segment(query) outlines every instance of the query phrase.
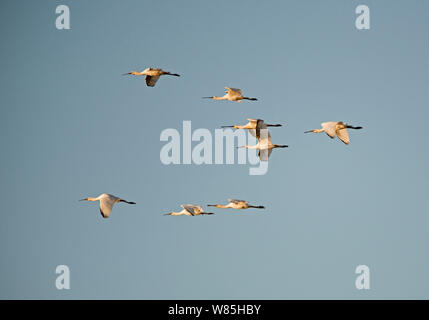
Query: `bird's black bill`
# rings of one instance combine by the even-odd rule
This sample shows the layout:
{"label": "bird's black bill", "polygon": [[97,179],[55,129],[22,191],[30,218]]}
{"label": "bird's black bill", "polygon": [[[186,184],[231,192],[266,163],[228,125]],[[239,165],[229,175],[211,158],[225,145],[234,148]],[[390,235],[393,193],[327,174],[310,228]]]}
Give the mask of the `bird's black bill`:
{"label": "bird's black bill", "polygon": [[128,204],[137,204],[135,202],[131,202],[124,200],[121,199],[120,202],[124,202]]}

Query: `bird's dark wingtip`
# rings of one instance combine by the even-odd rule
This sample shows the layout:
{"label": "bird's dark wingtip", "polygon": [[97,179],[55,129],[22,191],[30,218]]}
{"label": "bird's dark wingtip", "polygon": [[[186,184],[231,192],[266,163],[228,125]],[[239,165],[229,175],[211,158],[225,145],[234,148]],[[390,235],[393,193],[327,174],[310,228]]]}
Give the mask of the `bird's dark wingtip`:
{"label": "bird's dark wingtip", "polygon": [[105,219],[109,217],[106,216],[105,215],[101,209],[100,207],[100,212],[103,218],[105,218]]}

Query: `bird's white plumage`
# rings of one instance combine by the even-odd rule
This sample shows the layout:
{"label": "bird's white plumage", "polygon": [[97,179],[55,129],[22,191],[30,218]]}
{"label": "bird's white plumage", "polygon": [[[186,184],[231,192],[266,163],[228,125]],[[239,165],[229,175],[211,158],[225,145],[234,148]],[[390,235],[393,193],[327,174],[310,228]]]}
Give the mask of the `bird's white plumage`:
{"label": "bird's white plumage", "polygon": [[258,99],[254,98],[250,98],[242,95],[242,93],[241,89],[235,88],[225,87],[225,95],[221,97],[214,96],[210,97],[203,97],[206,98],[210,98],[216,100],[226,100],[238,102],[242,102],[242,100],[250,100],[254,101]]}
{"label": "bird's white plumage", "polygon": [[308,131],[305,132],[307,133],[311,132],[318,133],[325,132],[329,137],[333,138],[336,136],[344,143],[347,145],[350,143],[349,133],[348,133],[347,129],[362,129],[362,127],[356,127],[352,126],[340,121],[338,122],[334,122],[330,121],[332,122],[325,122],[321,124],[322,128],[323,129],[316,129]]}
{"label": "bird's white plumage", "polygon": [[209,205],[207,206],[215,207],[223,209],[231,209],[229,208],[238,209],[247,209],[252,208],[263,209],[266,207],[260,206],[253,206],[248,203],[248,201],[236,199],[228,199],[228,203],[229,202],[227,205],[217,204]]}
{"label": "bird's white plumage", "polygon": [[184,215],[188,216],[205,215],[209,215],[213,213],[204,212],[203,208],[201,206],[192,204],[186,204],[180,206],[184,209],[182,211],[178,212],[171,212],[165,215],[177,216]]}
{"label": "bird's white plumage", "polygon": [[115,203],[120,202],[125,202],[129,204],[136,204],[133,202],[129,202],[113,195],[104,193],[95,198],[87,198],[80,200],[82,201],[84,200],[89,201],[99,201],[99,209],[101,214],[104,218],[108,218],[110,215],[113,207]]}
{"label": "bird's white plumage", "polygon": [[200,206],[192,204],[185,204],[187,205],[182,205],[182,208],[189,212],[192,215],[197,215],[203,212],[204,212],[203,208]]}
{"label": "bird's white plumage", "polygon": [[350,142],[349,136],[347,130],[345,129],[340,129],[336,131],[336,133],[339,139],[346,144],[349,144]]}
{"label": "bird's white plumage", "polygon": [[100,212],[104,218],[108,218],[109,217],[113,207],[113,205],[120,199],[112,195],[106,194],[104,194],[100,196]]}
{"label": "bird's white plumage", "polygon": [[325,132],[329,137],[334,138],[336,134],[336,130],[337,122],[325,122],[321,124],[321,125]]}
{"label": "bird's white plumage", "polygon": [[126,75],[146,76],[145,79],[147,86],[152,87],[154,87],[158,80],[159,80],[160,76],[165,75],[179,76],[181,75],[171,73],[167,71],[165,71],[159,68],[147,68],[140,72],[133,71],[125,74]]}

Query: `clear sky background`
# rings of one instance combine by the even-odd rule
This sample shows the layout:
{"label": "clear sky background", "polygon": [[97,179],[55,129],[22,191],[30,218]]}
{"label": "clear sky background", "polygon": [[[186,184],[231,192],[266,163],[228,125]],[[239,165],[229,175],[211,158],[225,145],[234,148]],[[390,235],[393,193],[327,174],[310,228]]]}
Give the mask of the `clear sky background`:
{"label": "clear sky background", "polygon": [[[164,299],[338,299],[429,298],[428,212],[427,205],[429,153],[427,147],[429,44],[429,2],[425,1],[143,1],[2,1],[0,5],[1,60],[0,131],[1,148],[0,186],[2,205],[0,219],[0,298],[82,299],[91,298]],[[163,165],[160,160],[160,132],[167,128],[181,129],[183,120],[191,120],[193,128],[215,129],[223,125],[244,124],[249,116],[285,125],[272,131],[274,143],[289,144],[289,149],[274,150],[266,176],[249,176],[247,165]],[[223,203],[228,198],[244,198],[267,210],[232,211],[216,209],[216,215],[199,217],[167,217],[162,215],[187,203]],[[345,121],[365,129],[350,132],[351,144],[347,146],[322,134],[306,135],[302,132],[319,127],[323,121]],[[77,202],[82,198],[107,192],[138,203],[134,206],[117,203],[109,219],[102,219],[96,203]],[[180,78],[162,77],[155,88],[147,88],[143,78],[120,76],[125,72],[153,66],[181,74]],[[246,95],[258,97],[258,102],[231,103],[202,100],[201,96],[222,94],[224,86],[241,87]],[[60,4],[70,5],[72,30],[59,31],[55,27],[55,7]],[[355,7],[366,3],[371,9],[371,30],[362,32],[355,28]],[[58,291],[55,286],[55,268],[64,263],[71,269],[71,290]],[[355,289],[355,267],[362,264],[371,267],[371,290]]]}

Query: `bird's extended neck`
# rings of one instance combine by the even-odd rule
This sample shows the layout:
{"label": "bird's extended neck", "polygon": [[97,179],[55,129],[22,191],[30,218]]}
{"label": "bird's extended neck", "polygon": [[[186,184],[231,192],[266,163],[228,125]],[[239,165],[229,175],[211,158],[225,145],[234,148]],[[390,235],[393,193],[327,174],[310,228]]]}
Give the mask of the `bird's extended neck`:
{"label": "bird's extended neck", "polygon": [[123,74],[124,75],[133,75],[140,76],[144,74],[143,72],[131,71],[131,72]]}
{"label": "bird's extended neck", "polygon": [[259,141],[257,145],[251,145],[253,146],[245,145],[240,147],[236,147],[239,148],[254,149],[258,149],[260,148]]}
{"label": "bird's extended neck", "polygon": [[320,133],[324,132],[324,129],[313,129],[315,130],[311,130],[304,132],[307,133]]}
{"label": "bird's extended neck", "polygon": [[181,212],[171,212],[163,215],[170,216],[175,216],[182,215],[185,213]]}
{"label": "bird's extended neck", "polygon": [[227,97],[225,96],[221,97],[213,96],[212,99],[217,100],[227,100]]}

